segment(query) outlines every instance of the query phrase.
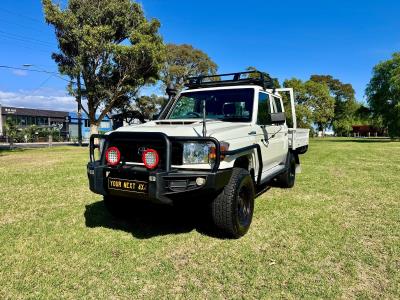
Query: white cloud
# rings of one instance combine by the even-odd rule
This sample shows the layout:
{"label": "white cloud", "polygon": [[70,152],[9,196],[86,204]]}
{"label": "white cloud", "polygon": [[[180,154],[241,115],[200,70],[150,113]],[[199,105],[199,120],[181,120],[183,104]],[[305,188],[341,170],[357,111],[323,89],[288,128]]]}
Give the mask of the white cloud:
{"label": "white cloud", "polygon": [[12,73],[17,76],[22,77],[24,77],[28,75],[28,72],[23,70],[13,70]]}
{"label": "white cloud", "polygon": [[65,111],[76,111],[77,105],[75,99],[67,94],[63,91],[43,88],[44,89],[32,90],[30,91],[22,90],[14,92],[4,91],[0,91],[0,105],[4,106],[8,106],[30,108],[43,109]]}

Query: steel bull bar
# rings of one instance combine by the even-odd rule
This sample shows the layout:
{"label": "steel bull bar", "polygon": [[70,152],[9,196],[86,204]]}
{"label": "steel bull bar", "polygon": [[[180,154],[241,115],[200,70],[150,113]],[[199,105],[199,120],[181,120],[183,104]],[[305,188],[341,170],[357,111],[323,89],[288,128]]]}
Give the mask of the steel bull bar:
{"label": "steel bull bar", "polygon": [[[166,179],[171,179],[193,178],[196,176],[204,176],[208,179],[204,190],[215,190],[223,188],[229,181],[231,170],[219,170],[221,159],[221,155],[235,155],[247,152],[256,148],[259,166],[257,184],[261,181],[262,163],[261,150],[259,145],[255,144],[245,147],[228,151],[221,151],[220,141],[212,137],[170,137],[163,133],[127,132],[114,132],[108,135],[98,134],[94,134],[90,136],[89,151],[90,161],[88,165],[88,173],[90,188],[93,192],[104,195],[108,194],[106,183],[106,172],[120,171],[123,172],[125,168],[125,163],[123,162],[116,166],[108,166],[105,157],[105,151],[113,140],[118,140],[119,143],[140,142],[148,143],[153,141],[162,142],[164,150],[164,158],[161,162],[161,165],[155,170],[148,170],[141,166],[132,167],[134,173],[141,172],[146,172],[146,176],[154,176],[159,184],[153,183],[149,185],[149,190],[150,198],[156,198],[162,202],[167,203],[171,202],[170,197],[178,193],[167,191],[161,186]],[[213,165],[210,170],[188,171],[180,169],[172,170],[172,142],[195,142],[210,143],[214,144],[216,157]],[[96,161],[95,154],[95,149],[100,149],[100,158]]]}

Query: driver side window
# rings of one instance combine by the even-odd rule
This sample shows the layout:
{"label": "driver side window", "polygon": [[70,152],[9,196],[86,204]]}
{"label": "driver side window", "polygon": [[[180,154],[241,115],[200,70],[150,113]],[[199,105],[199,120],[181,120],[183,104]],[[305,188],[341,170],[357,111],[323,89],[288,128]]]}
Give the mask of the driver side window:
{"label": "driver side window", "polygon": [[195,111],[195,102],[193,98],[186,97],[182,97],[180,101],[177,102],[175,109],[174,109],[172,114],[170,117],[171,119],[175,119],[180,118],[183,116],[188,115],[193,112]]}
{"label": "driver side window", "polygon": [[271,111],[269,95],[265,93],[260,92],[259,95],[258,107],[257,124],[262,125],[270,124],[271,123],[270,116]]}

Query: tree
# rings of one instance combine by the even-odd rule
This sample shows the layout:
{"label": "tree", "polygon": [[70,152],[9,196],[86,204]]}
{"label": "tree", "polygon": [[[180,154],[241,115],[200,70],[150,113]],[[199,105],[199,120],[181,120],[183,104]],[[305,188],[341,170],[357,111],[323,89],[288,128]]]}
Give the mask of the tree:
{"label": "tree", "polygon": [[52,3],[52,0],[43,0],[43,4],[46,22],[54,26],[60,52],[52,55],[62,74],[68,75],[71,79],[68,89],[70,93],[78,98],[81,96],[87,100],[88,111],[91,127],[91,133],[96,133],[98,127],[104,116],[121,103],[129,102],[136,93],[139,88],[158,79],[158,73],[163,63],[164,55],[164,46],[158,31],[160,25],[157,20],[148,21],[144,16],[141,6],[128,0],[99,0],[95,1],[81,0],[69,0],[67,8],[63,9]]}
{"label": "tree", "polygon": [[[324,83],[319,83],[311,80],[304,82],[297,78],[293,78],[284,81],[283,85],[287,88],[293,88],[296,107],[296,118],[298,127],[309,128],[311,129],[313,124],[317,125],[320,131],[324,132],[329,125],[334,115],[334,99],[330,95],[328,86]],[[287,113],[288,123],[292,123],[291,116],[291,110],[289,100],[284,101],[284,102]],[[284,99],[288,99],[285,96]]]}
{"label": "tree", "polygon": [[17,123],[16,125],[15,121],[10,117],[6,119],[5,126],[5,135],[7,136],[10,146],[11,150],[14,146],[14,142],[18,139],[18,132],[19,134]]}
{"label": "tree", "polygon": [[183,89],[185,78],[192,76],[209,75],[215,75],[217,71],[218,67],[216,63],[212,61],[210,57],[206,53],[187,44],[178,45],[174,44],[166,44],[166,61],[161,71],[161,79],[165,87],[172,85],[179,91]]}
{"label": "tree", "polygon": [[334,116],[334,110],[335,100],[330,94],[328,86],[326,84],[315,82],[310,80],[305,83],[305,88],[307,93],[308,101],[307,101],[313,115],[313,119],[314,123],[318,126],[318,130],[323,132],[323,136],[325,131],[329,126]]}
{"label": "tree", "polygon": [[335,113],[332,124],[334,130],[337,135],[341,136],[345,136],[349,134],[352,130],[352,125],[359,123],[357,117],[357,111],[361,105],[354,99],[350,100],[345,102],[339,102],[335,101]]}
{"label": "tree", "polygon": [[374,116],[381,118],[384,126],[386,126],[389,134],[392,138],[400,136],[400,52],[398,52],[393,54],[391,59],[382,62],[376,65],[373,69],[373,75],[366,89],[367,100]]}
{"label": "tree", "polygon": [[[310,106],[309,106],[306,89],[304,82],[296,78],[291,78],[293,79],[288,79],[283,82],[283,86],[286,88],[293,88],[296,108],[296,114],[297,126],[301,128],[311,128],[313,123],[313,113]],[[290,127],[293,123],[291,111],[290,100],[287,94],[283,93],[282,95],[286,113],[287,122]]]}
{"label": "tree", "polygon": [[[274,85],[274,88],[279,88],[281,87],[279,82],[278,78],[274,78],[270,77],[269,73],[265,72],[261,72],[268,78],[269,76],[272,80]],[[246,68],[246,71],[258,71],[258,69],[257,68],[253,66],[250,66]],[[258,77],[257,75],[250,74],[249,77],[255,77],[259,78]]]}
{"label": "tree", "polygon": [[341,135],[347,135],[351,131],[355,121],[356,116],[356,112],[359,107],[359,105],[355,99],[355,92],[351,84],[345,84],[329,75],[313,75],[309,78],[312,81],[326,84],[329,88],[330,94],[335,98],[335,103],[334,116],[332,120],[332,125],[334,130],[336,134]]}
{"label": "tree", "polygon": [[139,97],[135,103],[135,107],[142,115],[145,119],[151,119],[154,115],[158,114],[161,109],[162,106],[166,103],[167,99],[163,97],[158,96],[154,94],[150,95],[152,96],[143,96]]}

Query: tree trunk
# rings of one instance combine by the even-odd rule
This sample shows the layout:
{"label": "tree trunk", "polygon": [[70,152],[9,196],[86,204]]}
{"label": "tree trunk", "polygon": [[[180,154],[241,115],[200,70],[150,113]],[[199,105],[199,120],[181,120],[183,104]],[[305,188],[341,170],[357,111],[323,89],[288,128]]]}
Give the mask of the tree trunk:
{"label": "tree trunk", "polygon": [[94,99],[90,97],[88,97],[88,107],[90,128],[90,134],[98,134],[98,129],[99,123],[97,119],[96,121],[96,109],[94,106]]}
{"label": "tree trunk", "polygon": [[[90,125],[90,135],[97,134],[98,134],[98,125],[94,123],[93,123],[91,124]],[[95,145],[99,145],[99,140],[100,139],[96,138],[93,140],[94,144]]]}
{"label": "tree trunk", "polygon": [[93,123],[91,124],[90,125],[90,132],[91,136],[93,134],[98,134],[98,125]]}

